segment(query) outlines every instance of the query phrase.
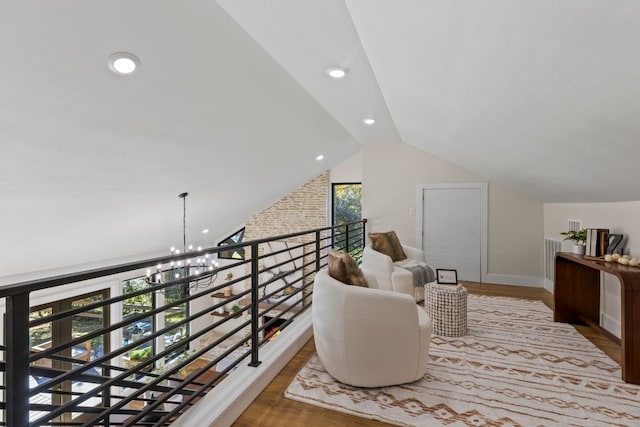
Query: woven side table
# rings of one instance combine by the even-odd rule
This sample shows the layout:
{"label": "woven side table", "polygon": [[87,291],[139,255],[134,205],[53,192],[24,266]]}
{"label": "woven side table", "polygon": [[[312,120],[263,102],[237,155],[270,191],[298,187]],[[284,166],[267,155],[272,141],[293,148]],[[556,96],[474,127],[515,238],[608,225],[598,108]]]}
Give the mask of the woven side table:
{"label": "woven side table", "polygon": [[433,283],[429,283],[425,285],[425,309],[431,318],[433,327],[432,332],[437,335],[452,337],[458,337],[467,334],[467,289],[462,286],[454,286],[440,285]]}

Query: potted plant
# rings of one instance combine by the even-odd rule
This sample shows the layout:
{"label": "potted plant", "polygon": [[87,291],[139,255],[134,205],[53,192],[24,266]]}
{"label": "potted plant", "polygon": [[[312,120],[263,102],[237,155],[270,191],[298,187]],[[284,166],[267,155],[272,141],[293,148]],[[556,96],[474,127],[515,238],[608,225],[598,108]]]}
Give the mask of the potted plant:
{"label": "potted plant", "polygon": [[241,309],[241,307],[235,304],[231,307],[231,315],[235,318],[239,316],[239,313]]}
{"label": "potted plant", "polygon": [[581,230],[571,230],[564,232],[560,232],[561,235],[565,236],[564,240],[571,240],[573,243],[573,254],[584,255],[585,251],[585,247],[586,237],[587,232],[585,228]]}
{"label": "potted plant", "polygon": [[171,363],[177,365],[175,366],[180,366],[179,375],[183,378],[187,376],[188,374],[187,366],[191,363],[185,365],[185,361],[196,352],[195,348],[190,350],[186,350],[181,353],[178,357],[174,359]]}
{"label": "potted plant", "polygon": [[[150,383],[155,380],[158,376],[163,375],[166,371],[163,365],[162,367],[157,367],[152,370],[151,375],[147,375],[142,379],[146,383]],[[157,390],[149,389],[144,392],[145,399],[153,400],[161,393]],[[166,381],[167,380],[163,380],[156,384],[156,386],[164,386]]]}

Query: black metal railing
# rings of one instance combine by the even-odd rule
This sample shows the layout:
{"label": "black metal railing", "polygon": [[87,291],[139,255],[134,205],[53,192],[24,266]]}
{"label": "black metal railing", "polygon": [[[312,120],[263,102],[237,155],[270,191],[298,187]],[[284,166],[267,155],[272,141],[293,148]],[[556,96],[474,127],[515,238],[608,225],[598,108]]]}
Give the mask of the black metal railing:
{"label": "black metal railing", "polygon": [[[366,220],[343,225],[328,227],[198,251],[196,255],[244,248],[249,257],[218,267],[218,275],[234,271],[237,277],[228,274],[229,280],[216,281],[203,288],[193,287],[178,298],[156,298],[157,303],[124,319],[119,315],[110,320],[107,312],[117,313],[124,301],[151,293],[167,296],[172,287],[194,283],[192,278],[186,277],[108,298],[85,303],[37,318],[31,316],[31,298],[43,290],[76,284],[79,296],[83,291],[81,285],[87,281],[131,279],[149,267],[195,256],[190,253],[151,259],[39,280],[18,283],[0,288],[0,296],[7,303],[4,341],[0,346],[0,373],[2,377],[0,404],[0,426],[22,427],[31,426],[109,425],[113,426],[168,425],[224,379],[241,363],[258,368],[260,364],[260,349],[310,306],[314,274],[327,263],[328,248],[335,247],[347,250],[356,259],[360,260],[364,243]],[[54,340],[39,349],[30,345],[30,332],[38,328],[67,329],[78,316],[96,316],[95,312],[102,312],[102,326],[62,340]],[[125,343],[114,341],[119,332],[152,318],[159,319],[185,305],[190,307],[179,319],[153,328]],[[172,343],[165,339],[176,329],[190,331]],[[100,349],[84,350],[84,356],[78,355],[83,346],[94,341],[102,343]],[[141,358],[132,364],[134,352],[141,349],[152,349]],[[225,294],[223,290],[234,286],[239,290],[234,294]]]}

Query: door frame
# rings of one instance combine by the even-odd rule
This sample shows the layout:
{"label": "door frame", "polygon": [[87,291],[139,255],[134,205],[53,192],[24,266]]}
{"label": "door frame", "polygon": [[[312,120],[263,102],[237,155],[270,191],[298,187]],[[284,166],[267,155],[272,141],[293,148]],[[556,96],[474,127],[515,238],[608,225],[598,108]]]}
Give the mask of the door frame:
{"label": "door frame", "polygon": [[479,182],[475,183],[451,183],[429,184],[418,184],[416,192],[416,242],[419,249],[424,250],[423,245],[423,236],[424,232],[423,227],[423,216],[424,190],[437,190],[475,189],[480,190],[480,222],[481,226],[480,235],[481,240],[480,249],[480,265],[481,269],[480,274],[480,279],[482,283],[487,282],[488,238],[488,182]]}

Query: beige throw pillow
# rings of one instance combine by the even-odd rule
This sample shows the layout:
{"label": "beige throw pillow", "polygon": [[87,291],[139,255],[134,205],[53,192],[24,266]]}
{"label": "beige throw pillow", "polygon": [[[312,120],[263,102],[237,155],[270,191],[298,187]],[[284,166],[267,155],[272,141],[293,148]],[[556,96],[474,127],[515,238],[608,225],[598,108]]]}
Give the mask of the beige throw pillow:
{"label": "beige throw pillow", "polygon": [[353,285],[357,286],[368,287],[366,280],[362,272],[355,261],[347,253],[343,253],[332,249],[329,252],[328,266],[329,274],[332,278],[348,285]]}
{"label": "beige throw pillow", "polygon": [[371,245],[373,249],[390,257],[394,262],[406,259],[407,257],[397,236],[394,230],[389,232],[379,233],[369,233],[369,237],[371,241]]}

